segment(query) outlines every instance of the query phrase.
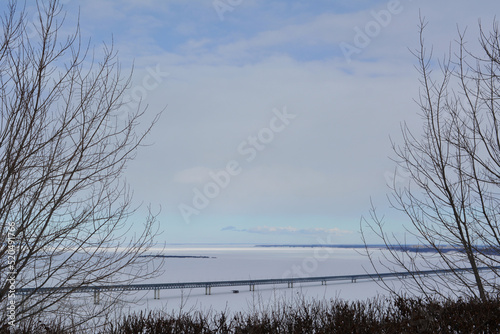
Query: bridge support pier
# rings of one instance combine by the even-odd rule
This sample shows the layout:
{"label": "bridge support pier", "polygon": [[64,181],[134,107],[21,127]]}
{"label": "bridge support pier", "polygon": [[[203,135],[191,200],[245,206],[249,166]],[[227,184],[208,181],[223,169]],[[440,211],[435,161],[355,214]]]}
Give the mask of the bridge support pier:
{"label": "bridge support pier", "polygon": [[94,305],[98,305],[100,300],[99,290],[95,289],[97,290],[94,290]]}
{"label": "bridge support pier", "polygon": [[351,281],[351,283],[356,283],[356,278],[352,278]]}
{"label": "bridge support pier", "polygon": [[255,291],[255,285],[254,284],[252,285],[249,286],[250,291]]}
{"label": "bridge support pier", "polygon": [[205,294],[207,295],[211,295],[211,286],[206,286],[205,290]]}
{"label": "bridge support pier", "polygon": [[288,282],[288,288],[293,288],[293,282]]}
{"label": "bridge support pier", "polygon": [[325,285],[326,287],[327,283],[326,280],[322,280],[324,281],[321,281],[322,285]]}
{"label": "bridge support pier", "polygon": [[160,297],[160,290],[161,289],[158,288],[154,289],[154,299],[158,299],[159,301]]}

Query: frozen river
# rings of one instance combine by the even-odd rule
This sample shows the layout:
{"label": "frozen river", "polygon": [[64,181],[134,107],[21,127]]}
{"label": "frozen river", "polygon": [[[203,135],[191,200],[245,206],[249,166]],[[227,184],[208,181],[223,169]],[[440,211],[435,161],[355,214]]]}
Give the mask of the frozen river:
{"label": "frozen river", "polygon": [[[374,273],[374,269],[362,248],[336,247],[256,247],[252,245],[181,245],[151,250],[151,255],[163,257],[152,261],[164,261],[163,272],[155,279],[133,282],[137,284],[266,279],[350,275]],[[347,281],[329,282],[325,286],[320,282],[296,284],[289,288],[287,284],[267,285],[257,285],[251,292],[248,285],[223,287],[212,287],[209,295],[205,295],[205,288],[181,289],[161,289],[159,299],[155,297],[155,290],[143,291],[134,291],[121,294],[117,292],[100,292],[99,305],[94,305],[94,295],[90,293],[74,293],[71,297],[86,312],[94,312],[99,309],[111,307],[114,312],[111,316],[120,318],[131,313],[155,311],[178,314],[184,312],[205,311],[222,312],[265,312],[284,305],[301,305],[303,300],[329,301],[333,299],[352,301],[388,297],[389,293],[374,280],[359,280],[354,283]],[[403,281],[395,278],[382,281],[397,290],[401,288]],[[374,247],[369,249],[376,259],[388,251]],[[120,299],[119,305],[108,306],[106,302],[117,297]],[[424,253],[429,260],[436,257],[436,253]],[[387,268],[379,267],[379,273],[389,272]],[[467,267],[466,263],[461,265],[457,262],[460,267]],[[421,270],[429,269],[422,266]]]}
{"label": "frozen river", "polygon": [[[164,271],[160,277],[146,283],[158,282],[163,283],[205,281],[259,279],[300,277],[329,276],[372,273],[373,269],[368,259],[363,253],[364,249],[324,247],[264,247],[242,246],[177,246],[167,248],[161,253],[170,257],[164,258]],[[154,299],[153,291],[133,293],[125,299],[124,312],[146,310],[160,310],[168,312],[174,312],[194,310],[237,311],[262,310],[282,302],[291,303],[300,302],[301,298],[327,300],[337,298],[348,300],[363,300],[386,294],[385,290],[372,281],[360,281],[354,282],[330,282],[323,286],[321,282],[313,283],[295,284],[291,289],[285,284],[256,286],[254,291],[250,291],[249,286],[233,287],[213,287],[210,295],[205,295],[205,288],[199,288],[184,290],[160,290],[160,299]],[[131,303],[132,298],[140,300]],[[238,294],[232,291],[238,289]]]}

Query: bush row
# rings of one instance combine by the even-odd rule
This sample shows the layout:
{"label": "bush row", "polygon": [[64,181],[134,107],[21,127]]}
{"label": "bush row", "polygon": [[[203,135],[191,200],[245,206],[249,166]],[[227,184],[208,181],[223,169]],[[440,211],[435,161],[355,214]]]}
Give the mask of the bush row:
{"label": "bush row", "polygon": [[[377,300],[349,302],[339,300],[325,301],[305,301],[293,306],[282,304],[263,312],[230,314],[226,312],[194,312],[177,315],[156,312],[133,314],[108,324],[102,329],[92,332],[111,334],[178,334],[246,334],[299,333],[304,334],[371,333],[500,333],[500,299],[491,299],[485,302],[475,299],[461,299],[453,301],[443,301],[432,299],[396,298],[388,300]],[[68,333],[55,324],[40,324],[36,326],[20,328],[14,333]],[[9,332],[1,330],[4,334]]]}
{"label": "bush row", "polygon": [[266,312],[253,314],[237,313],[229,318],[225,312],[213,315],[199,313],[176,316],[169,316],[153,313],[127,316],[119,322],[108,327],[105,333],[117,334],[142,333],[146,334],[167,333],[206,334],[238,334],[305,333],[309,334],[362,333],[500,333],[500,300],[496,299],[483,302],[476,299],[446,301],[400,298],[383,301],[375,300],[363,302],[349,302],[336,300],[328,302],[306,302],[294,307],[282,305]]}

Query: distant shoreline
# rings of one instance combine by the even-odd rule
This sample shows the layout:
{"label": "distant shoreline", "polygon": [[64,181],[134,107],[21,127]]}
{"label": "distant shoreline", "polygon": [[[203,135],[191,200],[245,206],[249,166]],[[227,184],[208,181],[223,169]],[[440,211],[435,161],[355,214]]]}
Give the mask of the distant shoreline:
{"label": "distant shoreline", "polygon": [[367,246],[359,244],[346,244],[348,245],[342,244],[263,244],[259,245],[255,245],[254,247],[270,247],[275,248],[273,247],[280,248],[286,247],[307,248],[316,248],[321,247],[321,248],[325,247],[332,248],[366,248],[364,247],[373,248],[386,248],[386,246],[384,245],[367,245]]}
{"label": "distant shoreline", "polygon": [[[463,248],[459,246],[444,246],[437,248],[431,246],[419,245],[390,245],[370,244],[366,245],[362,244],[349,244],[345,245],[325,244],[284,244],[280,245],[274,244],[267,244],[265,245],[255,245],[255,247],[272,248],[322,248],[363,249],[367,248],[388,249],[396,251],[420,253],[435,253],[439,252],[443,253],[452,252],[464,252]],[[477,249],[481,249],[481,252],[485,254],[495,255],[499,255],[498,249],[481,246],[476,246]]]}
{"label": "distant shoreline", "polygon": [[[205,243],[201,244],[197,243],[177,243],[164,245],[167,249],[174,246],[195,247],[191,249],[193,250],[201,247],[209,249],[213,247],[223,249],[227,247],[229,249],[233,247],[240,248],[240,247],[255,248],[327,248],[350,249],[375,249],[396,251],[418,253],[441,253],[456,252],[465,253],[463,247],[456,245],[445,245],[438,248],[426,245],[405,245],[363,244],[271,244],[229,243],[222,244],[220,243]],[[208,256],[173,255],[146,255],[143,257],[185,258],[213,258]],[[474,249],[479,250],[484,254],[495,255],[500,255],[500,250],[490,247],[477,245]]]}
{"label": "distant shoreline", "polygon": [[153,254],[149,255],[141,255],[138,257],[144,257],[163,258],[187,258],[206,259],[215,258],[217,257],[203,256],[198,256],[180,255],[166,255],[156,254]]}

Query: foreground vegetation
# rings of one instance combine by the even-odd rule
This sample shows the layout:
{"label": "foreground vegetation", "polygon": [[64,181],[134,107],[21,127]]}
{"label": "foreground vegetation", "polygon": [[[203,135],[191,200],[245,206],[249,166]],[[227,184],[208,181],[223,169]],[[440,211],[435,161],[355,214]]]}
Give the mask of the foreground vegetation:
{"label": "foreground vegetation", "polygon": [[[443,333],[500,333],[500,298],[483,301],[476,299],[461,299],[454,301],[442,301],[433,299],[396,298],[389,300],[377,300],[350,302],[335,300],[329,302],[323,301],[302,302],[295,306],[280,304],[262,312],[229,314],[229,312],[194,312],[174,315],[156,312],[129,315],[113,323],[109,323],[102,329],[89,331],[93,333],[126,334],[146,334],[166,333],[201,334],[300,333]],[[48,324],[33,324],[18,328],[14,333],[67,333],[60,322],[54,321]],[[0,333],[10,333],[5,327]]]}

